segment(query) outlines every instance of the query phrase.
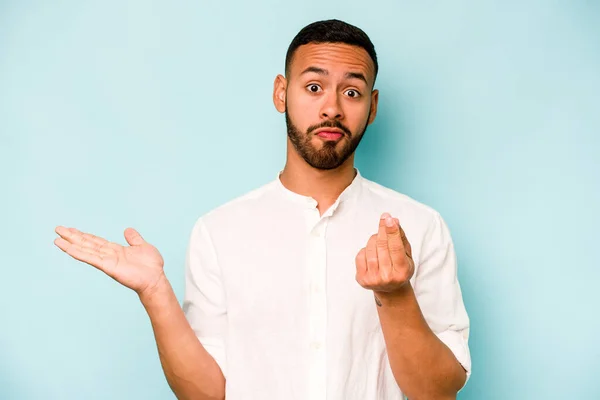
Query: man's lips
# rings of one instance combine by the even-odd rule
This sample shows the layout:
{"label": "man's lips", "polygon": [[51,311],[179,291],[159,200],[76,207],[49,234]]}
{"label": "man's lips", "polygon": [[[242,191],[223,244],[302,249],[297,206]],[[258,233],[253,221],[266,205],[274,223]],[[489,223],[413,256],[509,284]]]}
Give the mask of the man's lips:
{"label": "man's lips", "polygon": [[333,129],[329,128],[331,129],[321,129],[316,132],[316,135],[324,139],[331,140],[336,140],[341,138],[344,134],[344,132],[338,129],[333,128]]}

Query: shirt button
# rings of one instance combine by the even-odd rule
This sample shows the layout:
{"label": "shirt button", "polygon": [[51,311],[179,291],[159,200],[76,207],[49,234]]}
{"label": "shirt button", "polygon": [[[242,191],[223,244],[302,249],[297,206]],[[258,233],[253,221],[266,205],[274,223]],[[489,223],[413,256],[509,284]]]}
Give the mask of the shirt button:
{"label": "shirt button", "polygon": [[322,346],[321,342],[312,342],[311,344],[311,348],[314,350],[320,350]]}

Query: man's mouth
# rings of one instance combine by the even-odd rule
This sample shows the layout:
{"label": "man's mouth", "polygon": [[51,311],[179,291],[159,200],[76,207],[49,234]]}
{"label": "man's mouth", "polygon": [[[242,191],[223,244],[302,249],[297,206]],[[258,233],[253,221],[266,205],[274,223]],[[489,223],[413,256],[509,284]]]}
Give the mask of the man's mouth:
{"label": "man's mouth", "polygon": [[334,128],[324,128],[324,129],[317,130],[316,135],[323,139],[328,140],[337,140],[341,138],[344,134],[341,130]]}

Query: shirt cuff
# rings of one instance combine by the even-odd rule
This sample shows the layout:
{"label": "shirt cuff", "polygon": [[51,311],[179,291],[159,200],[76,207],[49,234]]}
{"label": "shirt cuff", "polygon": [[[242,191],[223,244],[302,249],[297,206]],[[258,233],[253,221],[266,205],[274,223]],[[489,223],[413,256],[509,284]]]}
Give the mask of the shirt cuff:
{"label": "shirt cuff", "polygon": [[[439,339],[451,350],[458,361],[466,371],[466,375],[465,386],[469,379],[471,372],[471,359],[467,341],[461,332],[451,330],[447,330],[436,334]],[[464,386],[460,389],[464,388]]]}

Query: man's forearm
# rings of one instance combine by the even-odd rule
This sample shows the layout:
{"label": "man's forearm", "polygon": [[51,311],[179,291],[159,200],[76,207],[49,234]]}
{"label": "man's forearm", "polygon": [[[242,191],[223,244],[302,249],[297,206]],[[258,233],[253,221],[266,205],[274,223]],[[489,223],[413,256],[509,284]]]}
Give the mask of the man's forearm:
{"label": "man's forearm", "polygon": [[428,399],[455,399],[458,391],[464,384],[466,377],[466,373],[449,348],[431,331],[422,314],[411,285],[408,281],[400,292],[394,293],[375,293],[378,311],[388,354],[389,362],[395,378],[401,389],[410,400]]}
{"label": "man's forearm", "polygon": [[216,399],[221,400],[225,398],[225,380],[220,368],[214,359],[203,347],[189,324],[169,283],[166,278],[150,293],[140,296],[141,301],[149,315],[157,344],[160,359],[167,381],[178,399],[211,400]]}

